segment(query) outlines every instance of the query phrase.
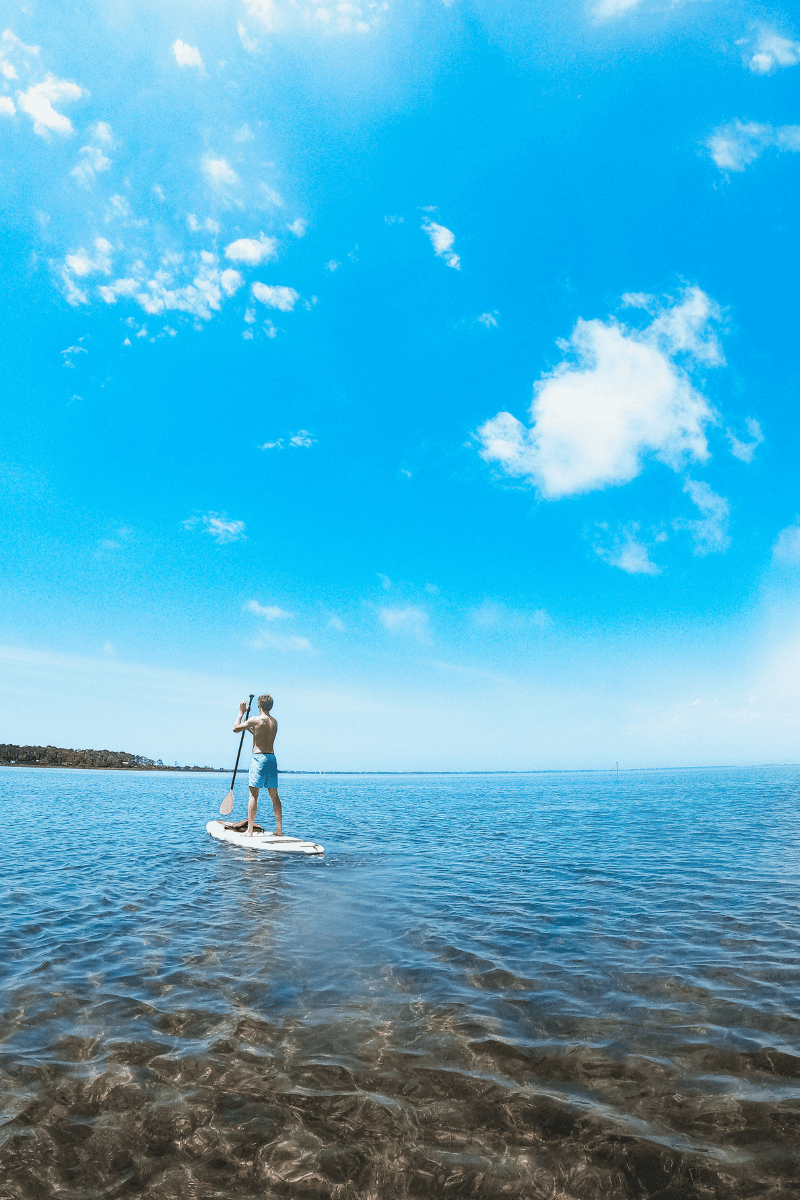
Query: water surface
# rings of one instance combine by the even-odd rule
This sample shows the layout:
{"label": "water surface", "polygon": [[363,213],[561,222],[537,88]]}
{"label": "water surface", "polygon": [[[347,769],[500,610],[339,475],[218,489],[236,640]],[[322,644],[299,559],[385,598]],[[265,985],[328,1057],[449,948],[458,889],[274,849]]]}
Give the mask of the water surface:
{"label": "water surface", "polygon": [[323,842],[324,859],[269,856],[214,842],[204,831],[228,786],[220,776],[10,769],[0,771],[5,817],[0,945],[2,949],[0,1192],[4,1200],[66,1198],[401,1197],[696,1198],[800,1195],[800,956],[798,770],[791,768],[508,776],[283,776],[285,830]]}

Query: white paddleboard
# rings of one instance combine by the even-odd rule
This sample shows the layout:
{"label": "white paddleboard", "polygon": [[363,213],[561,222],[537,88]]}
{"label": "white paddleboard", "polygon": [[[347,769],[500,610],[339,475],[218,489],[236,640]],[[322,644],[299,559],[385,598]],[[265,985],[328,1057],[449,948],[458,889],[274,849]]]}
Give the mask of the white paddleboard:
{"label": "white paddleboard", "polygon": [[238,846],[249,849],[320,855],[324,853],[324,847],[320,844],[293,837],[278,837],[274,834],[267,832],[255,833],[251,836],[226,827],[226,823],[218,820],[212,820],[207,823],[206,829],[211,836]]}

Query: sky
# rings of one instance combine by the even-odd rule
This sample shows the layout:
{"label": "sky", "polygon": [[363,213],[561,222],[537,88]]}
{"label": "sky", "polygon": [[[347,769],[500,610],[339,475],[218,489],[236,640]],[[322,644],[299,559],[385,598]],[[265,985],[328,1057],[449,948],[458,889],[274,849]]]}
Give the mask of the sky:
{"label": "sky", "polygon": [[800,552],[798,311],[800,140],[800,11],[741,0],[543,0],[398,0],[320,5],[303,0],[80,1],[69,9],[11,0],[0,45],[2,444],[0,741],[133,751],[166,762],[231,765],[237,703],[251,692],[274,695],[280,767],[289,770],[438,770],[613,769],[800,760]]}

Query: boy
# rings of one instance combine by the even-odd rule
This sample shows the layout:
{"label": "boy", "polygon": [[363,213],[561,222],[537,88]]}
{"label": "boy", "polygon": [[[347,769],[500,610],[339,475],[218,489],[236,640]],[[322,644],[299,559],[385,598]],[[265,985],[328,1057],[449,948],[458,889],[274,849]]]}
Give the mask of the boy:
{"label": "boy", "polygon": [[272,801],[276,824],[275,836],[282,836],[282,807],[278,792],[278,775],[276,758],[273,750],[277,729],[277,721],[270,715],[274,699],[269,694],[258,696],[259,716],[243,720],[247,707],[247,701],[240,702],[238,718],[232,732],[239,733],[245,730],[252,733],[254,740],[249,772],[249,791],[247,835],[252,836],[260,788],[266,786]]}

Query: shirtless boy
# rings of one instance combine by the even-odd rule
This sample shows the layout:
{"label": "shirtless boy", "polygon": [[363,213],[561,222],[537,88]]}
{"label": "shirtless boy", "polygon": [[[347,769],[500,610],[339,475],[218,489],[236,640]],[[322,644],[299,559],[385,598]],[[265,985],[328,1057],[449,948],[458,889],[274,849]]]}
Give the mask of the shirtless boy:
{"label": "shirtless boy", "polygon": [[239,716],[233,728],[233,733],[252,732],[254,740],[249,772],[249,793],[247,835],[252,836],[260,788],[266,786],[272,801],[276,824],[275,834],[282,837],[282,808],[278,793],[278,778],[277,763],[273,750],[277,729],[277,721],[270,714],[273,704],[273,698],[269,694],[258,696],[259,716],[244,720],[248,702],[242,701],[239,706]]}

